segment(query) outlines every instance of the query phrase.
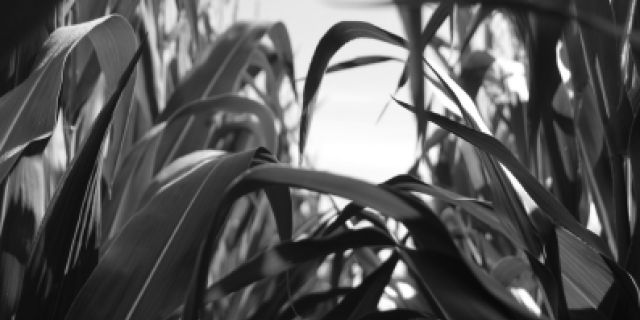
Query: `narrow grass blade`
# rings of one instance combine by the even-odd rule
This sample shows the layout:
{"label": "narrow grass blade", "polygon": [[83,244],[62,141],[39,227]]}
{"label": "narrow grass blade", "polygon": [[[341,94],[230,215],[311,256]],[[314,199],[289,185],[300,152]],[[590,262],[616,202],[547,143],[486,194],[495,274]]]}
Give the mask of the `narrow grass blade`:
{"label": "narrow grass blade", "polygon": [[331,27],[323,36],[317,46],[309,68],[305,82],[303,96],[302,113],[300,121],[300,129],[299,150],[300,154],[304,153],[310,123],[314,106],[320,87],[322,81],[330,60],[336,53],[341,48],[350,41],[357,39],[371,39],[405,47],[405,40],[398,36],[365,22],[358,22],[348,21],[338,23]]}
{"label": "narrow grass blade", "polygon": [[[424,49],[422,45],[421,33],[422,23],[422,4],[418,3],[398,4],[398,7],[408,41],[409,57],[406,66],[408,72],[411,91],[411,97],[415,108],[415,112],[417,123],[417,133],[418,139],[421,143],[425,138],[427,121],[424,115],[425,105],[425,93],[423,71],[424,67],[422,62]],[[448,8],[450,6],[442,4],[438,7]],[[430,30],[426,32],[435,31],[436,30]]]}
{"label": "narrow grass blade", "polygon": [[[469,128],[437,114],[428,111],[428,116],[429,120],[450,131],[462,138],[468,141],[479,149],[490,154],[502,163],[522,185],[532,199],[539,205],[541,210],[549,216],[555,223],[573,233],[580,239],[598,252],[606,253],[607,251],[600,239],[580,225],[566,210],[531,174],[513,155],[507,148],[493,137],[487,134],[488,129],[481,127],[482,132]],[[455,92],[458,97],[465,93]],[[405,104],[405,107],[411,109],[411,106]],[[452,83],[448,83],[450,88]]]}

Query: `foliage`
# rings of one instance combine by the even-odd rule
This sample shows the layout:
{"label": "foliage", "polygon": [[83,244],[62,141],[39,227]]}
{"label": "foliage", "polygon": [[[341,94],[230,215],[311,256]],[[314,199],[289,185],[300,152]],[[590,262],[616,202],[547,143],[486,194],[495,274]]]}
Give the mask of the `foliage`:
{"label": "foliage", "polygon": [[[209,1],[177,1],[176,22],[167,16],[174,1],[70,1],[48,1],[40,12],[23,20],[16,34],[0,34],[5,45],[0,54],[0,218],[0,318],[5,319],[455,319],[626,319],[640,316],[637,281],[640,274],[637,203],[639,150],[636,145],[640,37],[635,32],[636,0],[565,0],[401,1],[373,3],[396,6],[405,29],[406,38],[364,22],[340,22],[327,31],[318,44],[305,80],[299,109],[292,48],[286,27],[281,23],[233,22],[222,26],[213,24],[228,10]],[[400,62],[398,92],[408,86],[411,102],[394,97],[392,104],[415,114],[421,150],[414,167],[378,185],[293,165],[302,160],[317,97],[326,74],[390,61]],[[330,65],[333,55],[348,43],[365,37],[407,49],[407,59],[373,54]],[[321,213],[317,194],[337,195],[352,202]],[[522,67],[528,94],[515,91],[508,65]],[[15,5],[4,4],[2,14],[14,12],[20,18],[32,2]],[[299,126],[284,120],[301,111]],[[392,310],[379,310],[381,300],[394,303]],[[430,17],[423,23],[423,6],[429,6]]]}

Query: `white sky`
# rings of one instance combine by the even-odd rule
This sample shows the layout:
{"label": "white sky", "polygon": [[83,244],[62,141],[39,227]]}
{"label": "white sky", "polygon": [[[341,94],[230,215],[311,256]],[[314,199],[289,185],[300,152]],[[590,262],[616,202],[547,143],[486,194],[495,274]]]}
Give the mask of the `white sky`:
{"label": "white sky", "polygon": [[[393,104],[389,107],[380,122],[376,124],[376,120],[393,91],[403,67],[394,61],[381,64],[337,73],[326,76],[321,89],[319,99],[322,104],[315,113],[311,126],[307,151],[317,169],[330,171],[372,182],[381,182],[397,174],[406,172],[413,162],[416,143],[414,117],[405,110]],[[336,22],[348,20],[367,21],[402,36],[403,32],[397,11],[393,7],[356,9],[335,6],[324,0],[240,0],[239,17],[268,21],[283,21],[290,32],[294,52],[297,76],[305,76],[315,48],[323,34]],[[391,54],[404,58],[403,50],[368,40],[354,40],[341,49],[331,62],[336,62],[362,55],[373,54]],[[303,85],[300,81],[299,89],[302,93]]]}

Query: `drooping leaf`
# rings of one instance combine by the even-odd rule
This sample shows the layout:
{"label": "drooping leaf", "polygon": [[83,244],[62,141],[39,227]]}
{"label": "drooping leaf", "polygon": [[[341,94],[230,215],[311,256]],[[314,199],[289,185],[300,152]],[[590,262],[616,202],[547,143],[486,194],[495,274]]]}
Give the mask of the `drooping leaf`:
{"label": "drooping leaf", "polygon": [[154,319],[173,310],[182,302],[195,266],[199,245],[203,240],[205,228],[216,218],[210,211],[221,198],[213,195],[221,194],[230,182],[249,167],[257,151],[247,151],[219,158],[217,152],[210,152],[211,158],[194,164],[182,175],[172,180],[154,196],[149,201],[126,225],[124,229],[117,235],[84,286],[68,314],[66,319],[109,319],[130,317],[144,319]]}
{"label": "drooping leaf", "polygon": [[304,86],[302,112],[300,121],[299,146],[299,153],[303,155],[306,144],[310,122],[322,81],[330,60],[337,52],[341,48],[350,41],[361,38],[368,39],[372,39],[400,46],[405,46],[405,40],[398,36],[368,23],[351,21],[344,21],[336,24],[329,29],[321,39],[317,46],[308,71]]}
{"label": "drooping leaf", "polygon": [[[119,102],[127,99],[122,94],[131,94],[125,90],[131,87],[131,77],[141,53],[140,47],[124,71],[114,93],[96,119],[90,133],[64,177],[51,202],[34,242],[25,273],[24,288],[17,314],[18,318],[36,318],[49,317],[55,319],[63,319],[74,298],[97,263],[100,241],[100,231],[99,192],[101,167],[99,158],[108,129]],[[119,19],[110,20],[104,19],[105,24]]]}
{"label": "drooping leaf", "polygon": [[294,265],[327,255],[339,250],[358,248],[364,246],[394,246],[394,241],[385,234],[373,229],[362,229],[342,233],[318,239],[307,239],[294,242],[287,242],[280,244],[274,248],[259,255],[235,270],[228,276],[209,287],[203,302],[208,303],[237,290],[259,279],[273,276],[285,271]]}
{"label": "drooping leaf", "polygon": [[[71,51],[82,39],[87,38],[91,41],[100,60],[110,92],[114,91],[121,73],[126,66],[135,48],[135,36],[129,24],[119,16],[110,16],[74,26],[60,28],[50,36],[45,45],[30,77],[15,89],[0,98],[0,176],[0,180],[4,179],[22,151],[32,142],[48,137],[54,128],[58,109],[57,101],[62,81],[61,75],[66,59]],[[134,85],[129,85],[125,90],[120,106],[127,106],[131,98],[131,91]],[[110,34],[118,34],[120,37],[111,37]]]}
{"label": "drooping leaf", "polygon": [[[536,229],[529,218],[517,193],[514,185],[518,185],[518,181],[509,177],[497,161],[488,156],[484,147],[473,143],[479,149],[478,155],[486,172],[492,181],[491,185],[493,201],[499,219],[510,236],[517,239],[525,245],[526,249],[538,254],[541,249],[540,239]],[[490,136],[490,132],[477,110],[473,102],[460,87],[443,73],[429,64],[431,68],[451,93],[466,121],[474,130],[462,125],[460,127],[476,132],[482,132],[483,136],[491,137],[499,147],[503,148],[506,154],[511,157],[521,166],[506,147]],[[450,131],[452,130],[441,125],[432,118],[436,117],[450,123],[455,122],[426,110],[425,116],[427,120],[435,123]],[[402,102],[397,102],[412,111],[413,108]],[[525,168],[526,173],[530,175]]]}
{"label": "drooping leaf", "polygon": [[[273,184],[307,188],[313,190],[323,192],[330,192],[353,200],[357,203],[373,208],[384,214],[404,222],[420,245],[428,248],[428,252],[438,257],[435,261],[441,261],[445,257],[460,269],[455,269],[468,275],[469,279],[475,278],[474,294],[495,302],[501,312],[516,314],[528,319],[534,317],[514,300],[512,296],[485,274],[476,271],[459,256],[458,251],[441,222],[433,215],[423,213],[424,206],[417,199],[390,187],[376,187],[359,181],[330,174],[272,165],[264,165],[249,172],[238,180],[238,184],[228,190],[234,200],[238,195]],[[449,270],[449,265],[432,274],[441,280],[440,270]],[[439,294],[433,294],[434,298],[441,302]],[[448,309],[442,310],[448,314],[452,305],[448,305]],[[457,277],[461,276],[459,272],[450,272]],[[453,281],[449,279],[441,283]],[[204,252],[208,252],[205,247]]]}
{"label": "drooping leaf", "polygon": [[254,126],[255,120],[251,118],[247,119],[244,126],[251,130],[254,137],[259,141],[259,145],[263,146],[274,152],[277,152],[277,133],[275,125],[276,119],[271,109],[255,101],[235,95],[227,94],[190,103],[173,114],[167,121],[166,127],[163,131],[155,163],[156,172],[176,158],[197,150],[213,147],[211,143],[214,132],[225,129],[225,123],[217,123],[216,118],[223,113],[244,115],[257,118],[258,124]]}
{"label": "drooping leaf", "polygon": [[267,34],[280,43],[286,42],[282,37],[284,27],[279,23],[268,25],[258,25],[242,23],[237,23],[221,35],[217,37],[215,42],[205,49],[201,59],[195,62],[192,70],[185,77],[177,87],[169,99],[165,108],[158,118],[158,122],[167,120],[184,105],[201,99],[234,92],[242,75],[247,67],[251,56],[259,41]]}
{"label": "drooping leaf", "polygon": [[[513,155],[504,145],[488,134],[488,129],[483,128],[481,132],[459,124],[435,113],[428,112],[429,120],[465,139],[481,150],[488,153],[501,162],[517,180],[510,179],[511,183],[515,182],[521,185],[531,198],[535,201],[542,211],[552,218],[555,223],[577,236],[580,240],[586,243],[598,252],[606,254],[607,251],[599,238],[578,223],[566,210],[531,174]],[[456,96],[460,99],[464,99],[465,103],[472,105],[474,104],[465,93],[454,83],[450,80],[448,80],[440,73],[443,80],[447,81],[447,85],[451,88],[456,90]],[[474,120],[476,123],[484,125],[481,121]],[[478,113],[474,118],[481,119]],[[410,109],[412,106],[404,105]],[[467,107],[466,110],[473,110]]]}
{"label": "drooping leaf", "polygon": [[[485,275],[488,279],[481,281],[469,270],[467,265],[460,260],[431,251],[420,251],[402,250],[401,255],[409,268],[419,275],[420,279],[424,284],[434,295],[445,313],[447,318],[452,320],[477,318],[482,319],[539,319],[536,315],[531,313],[522,306],[494,280]],[[480,277],[482,271],[474,273]],[[485,287],[488,283],[493,291]],[[464,302],[464,307],[460,307],[460,302]]]}

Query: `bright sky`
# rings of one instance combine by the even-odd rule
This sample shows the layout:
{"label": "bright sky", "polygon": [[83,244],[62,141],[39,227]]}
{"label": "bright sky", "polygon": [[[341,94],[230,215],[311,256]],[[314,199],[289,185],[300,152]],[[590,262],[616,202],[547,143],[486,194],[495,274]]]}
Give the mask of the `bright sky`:
{"label": "bright sky", "polygon": [[[326,170],[373,182],[381,182],[397,174],[406,172],[413,162],[416,146],[414,117],[405,110],[395,105],[389,107],[380,122],[375,123],[394,89],[403,67],[398,63],[388,63],[346,71],[326,76],[321,89],[319,99],[321,103],[313,118],[307,149],[316,169]],[[351,20],[366,21],[398,34],[403,34],[402,26],[397,12],[393,7],[360,9],[337,7],[326,0],[255,0],[240,2],[240,18],[248,18],[266,21],[283,21],[289,30],[293,46],[297,73],[299,77],[305,75],[317,44],[322,36],[331,26],[340,21]],[[405,57],[403,50],[368,40],[355,40],[339,51],[332,63],[367,54],[392,54],[399,57]],[[303,83],[299,82],[299,91],[303,90]]]}

